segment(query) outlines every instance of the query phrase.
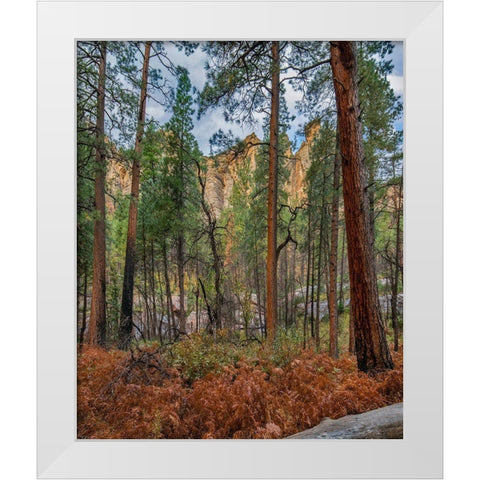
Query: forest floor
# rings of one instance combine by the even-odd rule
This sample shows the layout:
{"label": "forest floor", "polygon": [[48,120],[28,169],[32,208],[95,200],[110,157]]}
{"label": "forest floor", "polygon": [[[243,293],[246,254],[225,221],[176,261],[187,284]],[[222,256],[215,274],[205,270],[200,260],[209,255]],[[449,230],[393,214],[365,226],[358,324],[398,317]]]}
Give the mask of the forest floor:
{"label": "forest floor", "polygon": [[135,346],[128,352],[83,346],[78,356],[77,421],[77,437],[104,439],[170,439],[283,438],[317,425],[324,417],[337,418],[350,414],[356,414],[403,401],[403,351],[392,352],[396,369],[371,376],[358,371],[355,356],[344,354],[336,361],[324,353],[315,353],[313,346],[303,349],[302,343],[283,337],[271,348],[252,342],[234,342],[226,336],[215,341],[207,335],[194,334],[182,341],[166,347],[154,343]]}

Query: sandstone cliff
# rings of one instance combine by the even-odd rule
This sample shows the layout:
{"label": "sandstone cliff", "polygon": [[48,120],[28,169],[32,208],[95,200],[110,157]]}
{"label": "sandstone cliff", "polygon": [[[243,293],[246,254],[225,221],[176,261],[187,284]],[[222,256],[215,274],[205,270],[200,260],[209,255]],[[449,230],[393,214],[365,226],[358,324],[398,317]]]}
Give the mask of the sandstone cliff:
{"label": "sandstone cliff", "polygon": [[[253,172],[257,167],[257,161],[262,142],[253,132],[238,146],[225,153],[220,154],[215,157],[204,157],[207,165],[206,182],[206,196],[215,217],[219,218],[222,211],[230,206],[230,200],[235,182],[237,181],[240,169],[248,169]],[[305,127],[305,139],[298,150],[293,153],[290,148],[286,152],[284,160],[288,179],[281,187],[285,190],[291,200],[292,205],[301,203],[306,197],[306,174],[311,164],[311,149],[320,128],[319,121],[313,121]],[[131,173],[125,161],[120,160],[115,151],[108,163],[108,169],[106,178],[108,191],[113,196],[106,196],[106,209],[111,213],[115,208],[113,197],[118,194],[128,195],[130,191],[131,179]]]}
{"label": "sandstone cliff", "polygon": [[[227,153],[221,154],[214,158],[207,158],[206,197],[217,219],[221,212],[230,205],[229,200],[232,193],[233,186],[238,177],[238,169],[247,167],[253,172],[257,166],[257,157],[262,143],[253,132],[242,143],[242,148],[232,150]],[[282,187],[287,193],[293,204],[297,204],[306,198],[306,174],[311,164],[311,158],[310,151],[314,141],[319,132],[320,126],[319,121],[312,121],[305,129],[305,138],[297,152],[293,152],[288,148],[285,155],[285,163],[288,179]]]}

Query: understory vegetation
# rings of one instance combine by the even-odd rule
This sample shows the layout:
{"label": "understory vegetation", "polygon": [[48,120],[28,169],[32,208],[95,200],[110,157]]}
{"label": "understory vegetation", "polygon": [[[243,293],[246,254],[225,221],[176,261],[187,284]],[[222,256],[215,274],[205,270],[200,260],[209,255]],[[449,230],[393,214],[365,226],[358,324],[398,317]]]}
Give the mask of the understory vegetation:
{"label": "understory vegetation", "polygon": [[271,348],[256,342],[233,341],[226,335],[214,341],[210,335],[194,334],[170,346],[148,343],[133,345],[129,351],[107,350],[91,346],[84,346],[78,358],[78,438],[117,439],[227,439],[266,439],[283,438],[314,426],[325,417],[337,418],[350,414],[355,414],[403,401],[403,349],[393,353],[395,368],[374,376],[358,371],[355,355],[343,354],[337,361],[325,353],[316,353],[313,346],[303,349],[300,341],[293,335],[282,334]]}

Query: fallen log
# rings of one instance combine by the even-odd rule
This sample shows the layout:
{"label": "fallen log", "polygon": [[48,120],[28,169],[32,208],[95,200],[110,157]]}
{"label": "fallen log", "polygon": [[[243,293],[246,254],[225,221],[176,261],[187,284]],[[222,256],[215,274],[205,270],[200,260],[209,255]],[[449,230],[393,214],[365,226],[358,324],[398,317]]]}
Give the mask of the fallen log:
{"label": "fallen log", "polygon": [[327,417],[322,420],[320,424],[308,430],[303,431],[288,437],[290,439],[403,439],[403,403],[398,403],[360,414],[352,415],[348,415],[335,420]]}

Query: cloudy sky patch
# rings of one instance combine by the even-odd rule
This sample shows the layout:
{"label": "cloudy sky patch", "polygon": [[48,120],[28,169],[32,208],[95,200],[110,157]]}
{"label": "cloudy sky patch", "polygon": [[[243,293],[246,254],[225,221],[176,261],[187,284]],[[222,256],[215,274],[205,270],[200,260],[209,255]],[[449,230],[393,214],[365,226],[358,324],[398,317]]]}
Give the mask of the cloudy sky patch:
{"label": "cloudy sky patch", "polygon": [[[242,139],[253,132],[261,139],[264,135],[263,129],[264,119],[264,114],[255,114],[257,123],[253,125],[242,125],[226,122],[222,110],[218,108],[211,108],[198,120],[195,112],[194,121],[194,133],[202,153],[210,154],[210,145],[209,141],[212,135],[220,129],[227,133],[230,129],[234,135]],[[191,56],[186,56],[184,52],[179,52],[172,42],[166,42],[164,46],[167,54],[172,63],[182,66],[188,70],[192,85],[199,91],[203,89],[207,79],[205,68],[208,57],[199,47]],[[288,135],[298,148],[304,137],[302,133],[304,125],[310,120],[307,115],[299,113],[296,107],[296,103],[301,100],[301,92],[297,92],[287,82],[286,87],[285,98],[289,112],[295,116],[288,129]],[[390,56],[394,66],[392,74],[387,77],[395,93],[403,99],[403,42],[394,42],[394,50]],[[148,108],[148,115],[161,125],[165,124],[169,119],[171,114],[166,108],[149,99]],[[175,88],[175,78],[167,72],[163,74],[170,82]],[[400,122],[395,128],[403,128]]]}

